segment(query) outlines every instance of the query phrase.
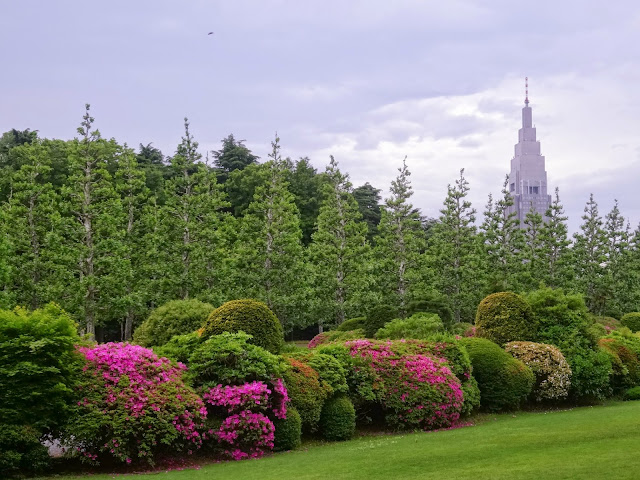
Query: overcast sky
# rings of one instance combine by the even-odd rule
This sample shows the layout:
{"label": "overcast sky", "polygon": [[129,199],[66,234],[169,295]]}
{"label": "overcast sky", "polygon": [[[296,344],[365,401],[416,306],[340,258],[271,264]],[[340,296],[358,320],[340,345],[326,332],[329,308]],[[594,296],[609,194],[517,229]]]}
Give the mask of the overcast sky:
{"label": "overcast sky", "polygon": [[218,149],[222,138],[232,133],[265,160],[276,130],[281,138],[283,156],[307,156],[322,171],[332,153],[357,186],[367,181],[386,191],[405,155],[412,174],[413,203],[429,216],[437,216],[448,186],[465,167],[475,209],[483,211],[489,191],[498,194],[512,157],[524,99],[524,77],[529,76],[529,97],[548,173],[550,191],[558,186],[573,230],[577,229],[585,202],[592,191],[604,216],[616,198],[634,228],[640,219],[640,4],[633,0],[444,1],[370,0],[84,1],[0,0],[0,130],[36,128],[42,137],[73,138],[87,102],[102,134],[134,147],[151,142],[167,155],[173,154],[183,132],[183,117],[188,116],[202,151]]}

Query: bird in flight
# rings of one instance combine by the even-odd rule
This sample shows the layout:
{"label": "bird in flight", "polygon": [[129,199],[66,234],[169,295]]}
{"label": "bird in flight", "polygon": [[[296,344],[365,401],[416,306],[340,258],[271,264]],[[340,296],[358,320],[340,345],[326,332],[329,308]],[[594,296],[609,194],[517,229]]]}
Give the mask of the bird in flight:
{"label": "bird in flight", "polygon": [[210,35],[214,34],[214,32],[209,32],[208,35]]}

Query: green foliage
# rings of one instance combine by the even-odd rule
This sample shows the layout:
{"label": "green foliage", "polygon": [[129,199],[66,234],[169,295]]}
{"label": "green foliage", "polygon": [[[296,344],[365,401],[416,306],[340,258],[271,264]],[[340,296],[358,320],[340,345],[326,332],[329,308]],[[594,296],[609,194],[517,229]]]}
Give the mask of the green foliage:
{"label": "green foliage", "polygon": [[479,338],[467,338],[459,341],[467,349],[473,368],[473,374],[478,383],[481,397],[481,407],[488,410],[493,411],[517,409],[531,392],[535,378],[531,370],[523,362],[515,359],[490,340]]}
{"label": "green foliage", "polygon": [[377,233],[377,229],[381,219],[381,213],[380,202],[381,198],[380,194],[381,190],[374,187],[367,181],[364,185],[357,187],[353,190],[353,194],[354,198],[358,204],[358,207],[363,219],[366,223],[368,227],[368,231],[367,238],[369,242],[373,242],[374,237]]}
{"label": "green foliage", "polygon": [[571,383],[571,368],[557,346],[528,342],[509,342],[504,349],[515,358],[520,360],[531,369],[536,379],[532,394],[533,398],[538,402],[547,401],[555,401],[564,399],[568,396]]}
{"label": "green foliage", "polygon": [[358,330],[344,331],[337,330],[333,330],[328,332],[324,332],[317,335],[308,343],[308,348],[314,348],[319,345],[335,342],[343,342],[347,340],[359,339],[365,337],[363,328]]}
{"label": "green foliage", "polygon": [[287,358],[286,360],[288,367],[285,371],[283,376],[291,403],[299,413],[302,421],[303,430],[307,432],[313,432],[317,430],[321,412],[324,403],[329,393],[329,388],[321,382],[318,372],[307,364],[294,358]]}
{"label": "green foliage", "polygon": [[398,316],[398,313],[396,309],[389,305],[378,305],[370,309],[366,316],[364,331],[366,337],[371,338],[375,336],[376,332],[386,324]]}
{"label": "green foliage", "polygon": [[589,349],[575,349],[568,352],[564,352],[572,370],[572,374],[570,396],[570,400],[581,402],[590,402],[604,399],[610,392],[610,377],[612,373],[612,363],[610,357],[604,351],[596,351]]}
{"label": "green foliage", "polygon": [[0,475],[2,478],[21,477],[26,474],[35,474],[40,473],[46,469],[49,465],[50,461],[47,449],[40,443],[41,432],[31,427],[22,425],[8,425],[0,422]]}
{"label": "green foliage", "polygon": [[348,388],[345,369],[342,363],[333,356],[326,354],[320,353],[316,350],[309,351],[308,350],[287,355],[309,365],[318,373],[320,381],[327,390],[329,395],[339,394],[348,392]]}
{"label": "green foliage", "polygon": [[640,385],[640,338],[632,334],[629,329],[624,328],[619,331],[614,331],[599,340],[599,346],[611,355],[613,371],[612,386],[617,390]]}
{"label": "green foliage", "polygon": [[212,312],[204,325],[203,337],[205,338],[225,332],[238,332],[242,331],[252,336],[251,342],[273,353],[279,353],[283,343],[283,334],[282,327],[278,319],[264,302],[248,299],[228,301]]}
{"label": "green foliage", "polygon": [[434,313],[422,313],[417,313],[406,319],[395,319],[388,323],[383,327],[379,329],[375,335],[376,339],[400,339],[404,338],[411,339],[426,339],[437,333],[444,331],[444,326],[438,315]]}
{"label": "green foliage", "polygon": [[349,440],[355,432],[356,418],[354,406],[350,399],[346,396],[335,396],[326,401],[322,409],[320,420],[320,432],[325,439],[333,441]]}
{"label": "green foliage", "polygon": [[356,317],[343,321],[335,330],[342,331],[349,331],[361,329],[364,329],[366,322],[366,317]]}
{"label": "green foliage", "polygon": [[640,400],[640,386],[638,386],[627,389],[624,394],[624,399],[627,400]]}
{"label": "green foliage", "polygon": [[302,424],[300,415],[294,407],[289,406],[287,409],[287,414],[286,419],[275,419],[274,422],[275,427],[274,450],[279,451],[293,450],[299,447],[301,443],[301,434]]}
{"label": "green foliage", "polygon": [[82,362],[74,346],[80,342],[75,323],[60,307],[54,304],[49,304],[43,308],[31,312],[18,308],[13,311],[0,310],[0,424],[6,425],[29,426],[36,431],[38,437],[45,433],[57,431],[70,415],[70,408],[75,396],[74,389],[77,384]]}
{"label": "green foliage", "polygon": [[427,295],[422,295],[419,299],[409,303],[407,314],[412,315],[416,313],[437,313],[445,326],[448,327],[454,324],[453,312],[446,297],[442,295],[433,292]]}
{"label": "green foliage", "polygon": [[489,339],[501,345],[512,341],[529,340],[535,339],[537,335],[537,321],[533,315],[531,308],[524,298],[511,292],[498,292],[485,297],[478,305],[475,324],[476,328],[476,336]]}
{"label": "green foliage", "polygon": [[165,357],[177,362],[181,362],[187,366],[190,358],[202,341],[202,339],[196,331],[188,334],[173,336],[168,342],[161,346],[153,348],[153,351],[160,357]]}
{"label": "green foliage", "polygon": [[282,359],[262,348],[252,344],[250,335],[243,333],[230,333],[226,332],[207,339],[198,347],[189,359],[189,370],[188,375],[192,378],[195,385],[210,388],[219,384],[226,385],[238,385],[254,381],[269,381],[273,378],[281,377],[283,369]]}
{"label": "green foliage", "polygon": [[187,334],[201,328],[215,307],[195,299],[171,301],[153,310],[149,316],[135,331],[133,339],[135,343],[145,347],[160,346],[165,345],[173,336]]}
{"label": "green foliage", "polygon": [[626,314],[621,318],[620,323],[624,326],[628,328],[633,332],[640,331],[640,312],[632,312]]}

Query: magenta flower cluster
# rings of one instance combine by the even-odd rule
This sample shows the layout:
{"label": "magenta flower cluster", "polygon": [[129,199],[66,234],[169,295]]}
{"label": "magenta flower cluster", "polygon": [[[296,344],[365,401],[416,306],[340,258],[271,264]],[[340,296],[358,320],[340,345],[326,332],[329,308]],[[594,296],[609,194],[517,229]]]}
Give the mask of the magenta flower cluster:
{"label": "magenta flower cluster", "polygon": [[428,429],[449,427],[460,418],[464,397],[460,381],[450,369],[446,360],[429,353],[408,353],[405,342],[399,341],[376,342],[369,340],[358,340],[345,342],[351,356],[365,360],[374,374],[374,385],[376,385],[378,399],[387,413],[387,421],[390,425],[400,428],[419,428]]}
{"label": "magenta flower cluster", "polygon": [[97,461],[101,455],[109,455],[125,463],[143,459],[152,464],[156,455],[163,449],[171,451],[200,448],[207,436],[200,433],[204,428],[207,410],[199,396],[183,382],[184,365],[173,365],[165,358],[160,358],[150,350],[139,346],[123,343],[109,343],[88,347],[77,347],[87,360],[83,370],[86,379],[81,388],[82,398],[78,403],[79,413],[71,432],[81,454],[91,461]]}
{"label": "magenta flower cluster", "polygon": [[256,458],[273,449],[275,428],[273,422],[268,415],[282,419],[286,418],[288,395],[287,390],[282,379],[278,378],[272,381],[270,386],[266,382],[256,381],[237,386],[231,385],[218,385],[210,389],[203,394],[204,401],[212,407],[214,415],[222,411],[227,415],[217,432],[212,432],[225,447],[225,454],[236,461],[245,458]]}

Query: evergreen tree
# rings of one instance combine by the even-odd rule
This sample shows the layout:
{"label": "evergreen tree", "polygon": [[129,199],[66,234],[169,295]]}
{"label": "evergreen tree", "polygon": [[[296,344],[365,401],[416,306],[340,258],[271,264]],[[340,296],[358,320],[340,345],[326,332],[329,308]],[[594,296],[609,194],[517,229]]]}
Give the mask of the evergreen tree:
{"label": "evergreen tree", "polygon": [[571,277],[569,261],[569,247],[570,243],[568,236],[567,218],[564,214],[564,210],[559,197],[559,189],[556,187],[554,200],[545,213],[545,221],[540,230],[542,273],[542,281],[548,286],[555,288],[567,288]]}
{"label": "evergreen tree", "polygon": [[230,173],[236,170],[242,170],[257,161],[259,157],[253,154],[244,144],[244,140],[236,140],[233,134],[229,134],[226,138],[222,139],[222,146],[221,150],[213,152],[214,162],[214,166],[219,172],[218,181],[223,184],[227,179]]}
{"label": "evergreen tree", "polygon": [[322,200],[323,182],[324,175],[319,175],[306,156],[298,160],[289,174],[289,189],[294,196],[295,202],[300,215],[300,224],[302,232],[302,239],[303,245],[307,246],[310,242],[318,217]]}
{"label": "evergreen tree", "polygon": [[368,227],[368,232],[367,237],[370,243],[377,233],[378,226],[381,218],[381,209],[380,204],[381,198],[380,194],[381,190],[374,187],[367,181],[365,184],[354,189],[353,195],[358,204],[359,210]]}
{"label": "evergreen tree", "polygon": [[370,249],[366,241],[367,225],[361,221],[361,216],[358,210],[358,206],[352,194],[352,186],[347,175],[340,172],[336,161],[332,155],[326,171],[327,182],[324,186],[324,198],[317,221],[317,229],[313,236],[313,241],[309,247],[309,255],[313,268],[313,282],[314,298],[319,304],[318,318],[319,332],[323,331],[324,321],[337,325],[341,324],[344,320],[364,314],[364,305],[363,298],[370,285],[367,270]]}
{"label": "evergreen tree", "polygon": [[543,217],[536,211],[532,205],[530,209],[527,213],[524,222],[524,238],[522,256],[523,263],[521,267],[521,277],[518,283],[528,290],[535,289],[540,283],[544,281],[543,242],[542,230],[544,226]]}
{"label": "evergreen tree", "polygon": [[583,222],[578,233],[574,234],[574,242],[572,250],[573,269],[577,277],[576,282],[579,291],[585,295],[585,299],[588,309],[597,314],[602,314],[604,310],[606,294],[603,290],[604,265],[607,259],[606,238],[603,229],[603,221],[598,212],[598,206],[592,193],[585,207],[582,218]]}
{"label": "evergreen tree", "polygon": [[603,279],[603,312],[610,316],[619,318],[624,314],[623,305],[627,303],[629,291],[628,277],[631,273],[628,269],[627,254],[631,234],[629,225],[625,225],[625,220],[619,209],[618,201],[616,199],[612,210],[605,216],[604,231],[606,242],[605,248],[606,252],[606,267]]}
{"label": "evergreen tree", "polygon": [[448,185],[444,206],[440,211],[441,215],[432,228],[428,251],[431,267],[435,275],[435,285],[440,292],[445,295],[449,306],[453,312],[454,322],[469,321],[473,318],[476,306],[482,295],[481,280],[478,275],[479,265],[478,244],[475,223],[476,210],[472,208],[471,202],[466,199],[469,191],[469,186],[462,169],[454,186]]}
{"label": "evergreen tree", "polygon": [[413,291],[420,278],[420,259],[425,247],[425,240],[419,213],[415,211],[409,200],[414,193],[409,180],[410,172],[407,167],[405,158],[398,176],[391,184],[390,192],[391,196],[385,200],[376,240],[375,259],[377,271],[378,291],[382,299],[392,306],[398,308],[401,315],[405,315],[408,302],[412,300]]}

